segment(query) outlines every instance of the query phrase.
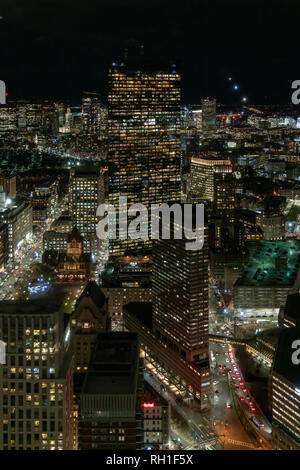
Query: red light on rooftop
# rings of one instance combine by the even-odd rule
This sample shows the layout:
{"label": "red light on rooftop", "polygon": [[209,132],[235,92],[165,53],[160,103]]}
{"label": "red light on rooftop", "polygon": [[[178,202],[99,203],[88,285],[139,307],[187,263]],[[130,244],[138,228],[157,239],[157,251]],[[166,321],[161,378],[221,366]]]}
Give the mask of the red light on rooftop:
{"label": "red light on rooftop", "polygon": [[154,408],[155,405],[154,402],[144,402],[143,404],[142,402],[142,407],[147,408]]}

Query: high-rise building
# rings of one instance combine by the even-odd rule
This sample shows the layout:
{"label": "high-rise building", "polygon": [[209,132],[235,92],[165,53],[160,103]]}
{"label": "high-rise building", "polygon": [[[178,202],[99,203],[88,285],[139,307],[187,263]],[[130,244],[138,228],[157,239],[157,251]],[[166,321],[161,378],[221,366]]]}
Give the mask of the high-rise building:
{"label": "high-rise building", "polygon": [[71,170],[70,179],[70,203],[72,219],[72,224],[77,227],[79,231],[84,238],[84,252],[96,253],[97,248],[96,225],[98,220],[96,213],[98,207],[100,203],[100,170],[98,166],[89,166],[75,168]]}
{"label": "high-rise building", "polygon": [[100,138],[101,132],[102,118],[103,120],[102,110],[103,106],[100,99],[100,95],[97,93],[83,92],[82,101],[82,115],[83,133],[86,135],[92,135],[96,136]]}
{"label": "high-rise building", "polygon": [[[109,172],[109,201],[117,210],[119,203],[119,196],[127,196],[129,206],[134,203],[141,203],[147,206],[152,203],[161,203],[175,201],[180,201],[181,188],[180,177],[180,77],[175,65],[155,65],[148,63],[141,57],[139,61],[129,61],[118,63],[113,63],[109,72],[108,118]],[[115,240],[111,245],[111,254],[122,254],[127,250],[139,251],[151,246],[151,242],[132,240]]]}
{"label": "high-rise building", "polygon": [[[216,201],[218,197],[222,197],[219,190],[221,176],[222,175],[232,174],[232,165],[230,160],[228,159],[217,158],[206,154],[201,154],[192,156],[191,161],[191,180],[190,197],[193,202],[199,202],[204,200],[208,200],[212,202]],[[219,203],[217,202],[216,206],[219,207]]]}
{"label": "high-rise building", "polygon": [[84,380],[80,396],[78,430],[78,450],[133,450],[140,449],[143,444],[143,437],[141,399],[143,392],[143,363],[139,353],[139,343],[137,335],[133,333],[115,332],[111,333],[98,333],[93,355]]}
{"label": "high-rise building", "polygon": [[285,328],[281,331],[278,342],[275,357],[271,380],[271,388],[272,426],[272,434],[276,448],[286,450],[300,450],[300,422],[299,418],[300,402],[300,382],[299,365],[300,353],[299,348],[300,328],[298,327]]}
{"label": "high-rise building", "polygon": [[73,383],[72,360],[72,340],[70,327],[65,324],[64,313],[60,310],[61,304],[58,298],[50,298],[20,302],[14,301],[1,302],[0,309],[0,337],[6,344],[6,363],[0,367],[0,450],[71,450],[73,446]]}
{"label": "high-rise building", "polygon": [[186,239],[162,239],[153,241],[152,303],[131,302],[123,307],[124,324],[128,330],[139,334],[146,365],[158,371],[160,375],[172,385],[173,389],[197,400],[203,410],[209,407],[210,376],[208,346],[208,247],[207,224],[205,224],[203,249],[189,250],[186,244]]}
{"label": "high-rise building", "polygon": [[153,304],[153,323],[155,332],[174,348],[180,355],[189,361],[207,359],[208,355],[208,251],[207,228],[204,229],[205,237],[203,249],[197,250],[190,250],[186,248],[186,240],[158,240],[153,243],[152,298]]}
{"label": "high-rise building", "polygon": [[216,100],[214,99],[209,98],[205,98],[201,100],[202,108],[202,132],[205,137],[212,137],[216,130]]}

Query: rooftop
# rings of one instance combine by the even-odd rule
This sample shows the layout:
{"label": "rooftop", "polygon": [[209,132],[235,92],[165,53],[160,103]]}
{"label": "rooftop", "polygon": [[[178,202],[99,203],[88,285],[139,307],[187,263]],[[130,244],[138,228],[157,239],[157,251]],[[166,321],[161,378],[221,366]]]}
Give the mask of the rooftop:
{"label": "rooftop", "polygon": [[293,240],[279,241],[273,241],[259,240],[257,244],[257,248],[255,252],[251,257],[247,265],[244,270],[243,276],[237,280],[235,286],[292,286],[299,268],[299,250],[300,246],[298,242]]}
{"label": "rooftop", "polygon": [[46,296],[41,297],[43,298],[30,299],[30,301],[16,301],[10,300],[4,301],[0,301],[0,314],[17,314],[21,315],[28,314],[28,315],[35,314],[41,315],[42,314],[48,314],[60,311],[63,301],[64,293],[52,289],[52,293]]}
{"label": "rooftop", "polygon": [[99,333],[96,342],[94,352],[85,377],[82,389],[82,394],[96,394],[100,395],[119,394],[133,394],[136,392],[139,361],[139,350],[138,335],[134,333],[120,332],[111,332],[109,333]]}

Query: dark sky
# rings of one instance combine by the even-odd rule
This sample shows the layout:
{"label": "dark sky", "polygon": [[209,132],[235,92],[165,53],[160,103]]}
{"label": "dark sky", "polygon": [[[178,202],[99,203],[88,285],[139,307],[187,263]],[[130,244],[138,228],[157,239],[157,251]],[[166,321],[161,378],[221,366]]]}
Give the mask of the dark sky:
{"label": "dark sky", "polygon": [[[234,103],[246,96],[250,103],[290,103],[292,80],[300,79],[299,62],[299,34],[300,0],[171,0],[47,0],[1,0],[0,7],[0,63],[0,78],[6,81],[9,98],[34,98],[67,99],[79,103],[82,90],[99,91],[106,99],[106,76],[109,63],[115,59],[121,58],[126,45],[140,42],[144,44],[145,56],[182,60],[183,103],[199,103],[202,96],[216,96],[219,102]],[[231,89],[235,82],[241,87],[237,93]],[[232,83],[228,79],[229,75],[233,77]]]}

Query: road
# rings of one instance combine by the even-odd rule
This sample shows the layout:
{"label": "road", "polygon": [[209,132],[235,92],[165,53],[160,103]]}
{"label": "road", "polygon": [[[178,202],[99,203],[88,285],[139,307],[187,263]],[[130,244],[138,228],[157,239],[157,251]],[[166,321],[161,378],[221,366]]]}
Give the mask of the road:
{"label": "road", "polygon": [[235,411],[233,404],[231,392],[228,380],[228,374],[225,368],[230,368],[230,364],[229,359],[226,355],[225,347],[221,344],[210,344],[212,380],[213,384],[211,398],[211,409],[209,415],[215,431],[224,442],[224,449],[229,450],[244,450],[248,448],[254,448],[254,443],[252,439],[246,432]]}

